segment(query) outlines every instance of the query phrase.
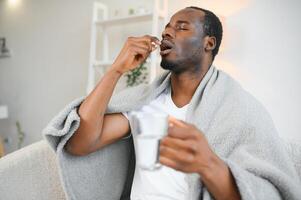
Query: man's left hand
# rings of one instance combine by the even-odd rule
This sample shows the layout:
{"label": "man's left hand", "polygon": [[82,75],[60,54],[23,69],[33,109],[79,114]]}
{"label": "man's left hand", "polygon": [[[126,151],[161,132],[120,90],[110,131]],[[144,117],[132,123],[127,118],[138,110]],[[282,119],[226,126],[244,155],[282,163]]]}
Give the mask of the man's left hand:
{"label": "man's left hand", "polygon": [[228,167],[211,149],[203,133],[193,125],[170,117],[169,122],[168,135],[161,140],[160,145],[160,162],[164,165],[168,166],[176,170],[188,173],[198,173],[201,177],[203,182],[215,199],[241,199],[240,195],[233,176]]}
{"label": "man's left hand", "polygon": [[217,155],[211,150],[207,141],[203,133],[199,130],[193,125],[180,120],[178,120],[170,116],[168,121],[169,125],[168,130],[168,135],[161,140],[160,145],[160,163],[180,171],[188,173],[197,173],[201,174],[207,170],[211,168],[212,161],[216,159]]}

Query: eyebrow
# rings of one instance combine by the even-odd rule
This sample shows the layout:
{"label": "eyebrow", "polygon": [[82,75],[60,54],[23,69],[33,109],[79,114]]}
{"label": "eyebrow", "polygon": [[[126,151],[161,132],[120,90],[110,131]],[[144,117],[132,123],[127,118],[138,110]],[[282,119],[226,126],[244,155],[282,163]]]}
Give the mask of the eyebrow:
{"label": "eyebrow", "polygon": [[183,20],[179,20],[175,22],[178,24],[183,24],[181,23],[190,24],[190,22],[188,21]]}
{"label": "eyebrow", "polygon": [[[188,21],[182,20],[178,20],[177,19],[176,24],[190,24],[190,22]],[[170,22],[164,27],[166,28],[170,26]]]}

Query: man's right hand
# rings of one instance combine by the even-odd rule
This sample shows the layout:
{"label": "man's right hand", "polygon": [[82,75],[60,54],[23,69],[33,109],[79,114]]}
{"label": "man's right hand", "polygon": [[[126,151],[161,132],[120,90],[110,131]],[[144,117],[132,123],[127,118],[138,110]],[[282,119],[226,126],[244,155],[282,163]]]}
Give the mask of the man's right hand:
{"label": "man's right hand", "polygon": [[129,37],[125,43],[121,51],[115,60],[112,66],[112,68],[113,68],[122,74],[135,68],[144,61],[145,61],[152,51],[154,51],[160,44],[160,42],[158,38],[152,36],[146,35],[142,37]]}
{"label": "man's right hand", "polygon": [[79,127],[71,138],[67,141],[66,150],[70,153],[76,155],[86,155],[114,142],[129,134],[130,132],[130,127],[127,118],[120,113],[110,114],[105,114],[106,112],[107,106],[112,95],[117,82],[123,73],[135,68],[144,61],[160,42],[157,38],[149,36],[145,36],[141,37],[132,37],[128,38],[123,48],[111,67],[112,70],[108,70],[94,89],[81,104],[78,110],[81,119]]}

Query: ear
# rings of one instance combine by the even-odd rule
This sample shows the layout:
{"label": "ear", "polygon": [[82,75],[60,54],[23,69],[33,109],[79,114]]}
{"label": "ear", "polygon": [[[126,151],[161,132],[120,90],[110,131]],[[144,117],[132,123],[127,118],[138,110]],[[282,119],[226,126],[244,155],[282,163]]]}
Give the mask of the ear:
{"label": "ear", "polygon": [[205,39],[204,48],[206,52],[211,51],[213,51],[215,49],[216,45],[216,38],[212,36],[206,36]]}

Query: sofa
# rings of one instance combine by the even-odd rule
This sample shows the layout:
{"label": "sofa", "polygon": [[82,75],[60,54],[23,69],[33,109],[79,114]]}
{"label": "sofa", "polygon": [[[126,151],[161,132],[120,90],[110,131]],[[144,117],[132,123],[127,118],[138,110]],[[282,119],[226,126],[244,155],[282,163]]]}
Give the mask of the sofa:
{"label": "sofa", "polygon": [[[40,141],[9,154],[0,159],[0,199],[7,200],[63,200],[67,199],[64,192],[60,179],[57,160],[55,154],[45,140]],[[301,142],[295,141],[284,140],[288,152],[294,164],[299,176],[300,177],[295,177],[301,179]]]}
{"label": "sofa", "polygon": [[32,144],[12,153],[8,154],[0,159],[0,199],[7,200],[64,200],[66,199],[63,188],[60,182],[58,167],[58,165],[55,154],[45,140],[40,141]]}

